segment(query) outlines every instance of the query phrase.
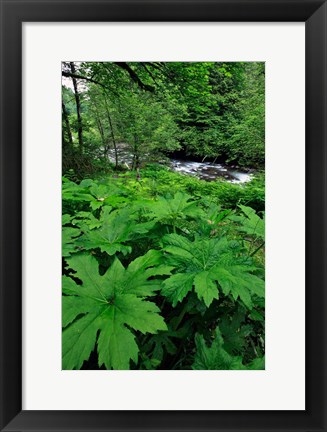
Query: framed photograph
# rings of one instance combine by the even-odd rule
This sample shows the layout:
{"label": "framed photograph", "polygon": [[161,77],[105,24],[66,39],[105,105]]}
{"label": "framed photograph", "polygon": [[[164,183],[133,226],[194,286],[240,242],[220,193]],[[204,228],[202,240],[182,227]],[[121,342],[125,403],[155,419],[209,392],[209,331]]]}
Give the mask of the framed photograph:
{"label": "framed photograph", "polygon": [[326,301],[325,289],[326,150],[326,1],[318,1],[154,1],[32,1],[15,2],[1,0],[1,202],[1,430],[129,430],[188,431],[199,430],[326,430]]}

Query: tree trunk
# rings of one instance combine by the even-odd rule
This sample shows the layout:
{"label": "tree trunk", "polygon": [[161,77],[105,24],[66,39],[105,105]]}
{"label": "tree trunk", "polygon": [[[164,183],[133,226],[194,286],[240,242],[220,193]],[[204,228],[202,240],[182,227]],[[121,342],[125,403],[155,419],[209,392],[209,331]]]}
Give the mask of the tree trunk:
{"label": "tree trunk", "polygon": [[106,156],[108,148],[107,150],[107,146],[108,147],[106,142],[104,130],[102,122],[100,116],[97,106],[96,102],[92,101],[91,103],[94,109],[94,110],[96,121],[101,138],[104,148],[104,155]]}
{"label": "tree trunk", "polygon": [[71,130],[69,120],[68,113],[65,105],[63,99],[62,102],[62,107],[63,117],[65,122],[68,138],[68,142],[70,147],[72,148],[73,146],[73,142]]}
{"label": "tree trunk", "polygon": [[203,163],[207,157],[207,155],[205,155],[202,160],[201,162]]}
{"label": "tree trunk", "polygon": [[[72,76],[73,85],[74,87],[74,91],[76,106],[78,125],[78,132],[79,148],[80,154],[83,154],[84,145],[83,140],[83,129],[81,113],[81,108],[80,95],[78,89],[77,81],[75,77]],[[76,71],[75,66],[73,62],[70,62],[70,66],[72,74],[74,75]]]}
{"label": "tree trunk", "polygon": [[134,138],[133,155],[133,159],[132,170],[134,170],[138,171],[140,167],[140,158],[139,151],[138,138],[134,133]]}
{"label": "tree trunk", "polygon": [[107,100],[105,93],[104,94],[104,98],[106,111],[109,124],[110,128],[111,135],[113,143],[115,155],[115,167],[117,170],[118,166],[118,153],[117,146],[114,134],[113,129],[111,118],[108,105]]}

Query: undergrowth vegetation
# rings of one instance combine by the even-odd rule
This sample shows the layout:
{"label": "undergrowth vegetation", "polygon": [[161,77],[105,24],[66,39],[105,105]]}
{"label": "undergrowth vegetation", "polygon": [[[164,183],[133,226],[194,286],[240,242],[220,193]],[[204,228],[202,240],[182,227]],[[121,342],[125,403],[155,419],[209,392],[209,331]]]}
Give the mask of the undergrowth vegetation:
{"label": "undergrowth vegetation", "polygon": [[136,180],[135,173],[115,172],[98,179],[85,179],[79,182],[63,177],[62,195],[63,209],[63,286],[62,310],[63,332],[63,369],[138,369],[143,370],[166,369],[264,369],[265,338],[264,331],[264,189],[260,176],[244,186],[229,184],[223,181],[207,182],[170,172],[164,168],[153,165],[141,171],[141,178]]}

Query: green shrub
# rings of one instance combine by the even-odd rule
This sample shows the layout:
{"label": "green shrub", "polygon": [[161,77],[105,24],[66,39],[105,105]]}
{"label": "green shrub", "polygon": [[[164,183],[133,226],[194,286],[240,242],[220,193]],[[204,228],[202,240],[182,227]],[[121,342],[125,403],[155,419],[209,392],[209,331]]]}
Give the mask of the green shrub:
{"label": "green shrub", "polygon": [[[262,212],[264,207],[263,178],[259,177],[249,184],[242,186],[219,181],[210,183],[171,172],[167,168],[154,165],[142,170],[140,180],[136,179],[135,172],[113,174],[97,179],[85,179],[78,184],[68,179],[63,180],[62,194],[63,204],[63,341],[63,369],[263,369],[264,364],[264,220]],[[254,203],[253,210],[248,203]]]}

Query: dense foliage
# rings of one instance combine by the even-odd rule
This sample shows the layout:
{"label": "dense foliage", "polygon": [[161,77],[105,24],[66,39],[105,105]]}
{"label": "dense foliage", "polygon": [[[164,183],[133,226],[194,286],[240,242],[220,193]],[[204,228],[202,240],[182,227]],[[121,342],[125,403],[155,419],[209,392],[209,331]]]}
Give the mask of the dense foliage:
{"label": "dense foliage", "polygon": [[[153,176],[161,171],[161,176],[167,175],[166,170],[153,168],[143,172],[141,180],[137,180],[130,173],[107,176],[99,180],[85,179],[78,183],[63,179],[63,369],[98,369],[264,369],[264,220],[262,212],[257,213],[249,207],[241,204],[226,209],[224,200],[213,194],[191,195],[182,190],[168,193],[165,184],[155,182]],[[209,184],[192,178],[193,185],[197,182],[199,190]],[[215,189],[224,188],[224,182],[217,182]]]}
{"label": "dense foliage", "polygon": [[[63,257],[62,308],[62,369],[134,369],[138,370],[207,369],[265,369],[265,317],[264,255],[265,249],[264,130],[264,64],[253,62],[224,63],[220,62],[187,63],[140,62],[136,63],[120,62],[103,63],[64,62],[62,66],[62,150],[63,160],[62,209],[62,253]],[[250,183],[232,184],[221,178],[208,182],[172,171],[168,160],[173,156],[186,159],[227,163],[236,167],[251,168],[255,173]]]}
{"label": "dense foliage", "polygon": [[143,165],[145,161],[156,161],[161,156],[178,152],[184,156],[209,160],[220,160],[246,167],[264,168],[265,119],[264,106],[265,92],[264,63],[250,62],[221,63],[217,62],[188,63],[174,62],[123,63],[83,63],[65,62],[63,66],[62,116],[63,120],[63,170],[65,174],[71,168],[81,180],[86,173],[98,171],[99,167],[106,166],[109,154],[117,166],[123,163],[126,152],[131,155],[130,167],[136,169]]}

